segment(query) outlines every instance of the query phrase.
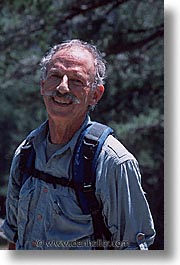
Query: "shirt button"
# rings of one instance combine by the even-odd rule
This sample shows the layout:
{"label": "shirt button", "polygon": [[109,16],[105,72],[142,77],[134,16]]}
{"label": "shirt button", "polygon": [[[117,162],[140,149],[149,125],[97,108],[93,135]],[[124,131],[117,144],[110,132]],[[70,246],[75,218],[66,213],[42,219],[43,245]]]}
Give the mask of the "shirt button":
{"label": "shirt button", "polygon": [[42,220],[42,215],[38,214],[37,218],[38,220]]}
{"label": "shirt button", "polygon": [[32,243],[31,243],[33,247],[36,247],[36,241],[32,241]]}
{"label": "shirt button", "polygon": [[43,190],[43,192],[47,193],[48,192],[48,188],[45,187]]}

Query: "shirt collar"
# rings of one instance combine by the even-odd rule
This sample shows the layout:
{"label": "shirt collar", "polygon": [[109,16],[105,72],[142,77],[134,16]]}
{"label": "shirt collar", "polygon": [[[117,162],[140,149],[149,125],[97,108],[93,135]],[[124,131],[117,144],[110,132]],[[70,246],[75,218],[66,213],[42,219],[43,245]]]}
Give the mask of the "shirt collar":
{"label": "shirt collar", "polygon": [[73,152],[79,136],[84,129],[90,124],[92,123],[89,116],[86,116],[86,118],[80,128],[74,135],[71,139],[66,145],[66,146],[70,148],[72,152]]}
{"label": "shirt collar", "polygon": [[[29,135],[28,139],[33,142],[35,149],[37,148],[39,144],[46,140],[47,135],[49,131],[49,127],[48,120],[46,120],[39,128],[35,130]],[[69,142],[56,152],[56,154],[61,154],[67,150],[68,148],[73,152],[79,136],[80,134],[88,125],[92,123],[90,119],[89,115],[87,115],[83,123],[80,128],[73,136]]]}

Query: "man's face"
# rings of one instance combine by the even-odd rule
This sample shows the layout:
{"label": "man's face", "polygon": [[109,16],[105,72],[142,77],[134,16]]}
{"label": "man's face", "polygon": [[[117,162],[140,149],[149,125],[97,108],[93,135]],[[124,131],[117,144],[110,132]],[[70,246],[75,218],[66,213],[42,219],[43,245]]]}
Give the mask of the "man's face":
{"label": "man's face", "polygon": [[41,89],[41,93],[44,97],[44,100],[49,117],[60,121],[62,120],[83,119],[87,112],[89,105],[95,105],[101,97],[104,90],[103,86],[100,86],[96,89],[92,89],[91,87],[94,80],[95,73],[94,60],[91,54],[86,50],[82,48],[76,47],[72,47],[70,48],[66,48],[57,52],[56,52],[48,66],[47,76],[45,80],[43,80]]}

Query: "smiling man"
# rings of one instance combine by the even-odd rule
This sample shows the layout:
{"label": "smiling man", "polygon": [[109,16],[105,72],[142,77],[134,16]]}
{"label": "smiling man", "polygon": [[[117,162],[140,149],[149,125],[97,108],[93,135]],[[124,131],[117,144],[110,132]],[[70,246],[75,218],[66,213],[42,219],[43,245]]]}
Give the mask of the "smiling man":
{"label": "smiling man", "polygon": [[92,85],[94,81],[95,73],[95,68],[93,55],[86,49],[78,46],[74,46],[62,49],[61,49],[53,55],[51,61],[47,67],[47,75],[41,82],[41,94],[44,95],[44,100],[49,118],[49,125],[52,144],[63,144],[68,142],[83,123],[87,114],[88,106],[96,105],[104,92],[104,88],[102,84],[99,84],[96,89],[92,89]]}
{"label": "smiling man", "polygon": [[48,120],[35,130],[30,133],[16,151],[12,163],[9,181],[7,199],[7,216],[2,228],[9,241],[16,244],[16,249],[86,249],[140,249],[147,250],[154,240],[155,232],[151,213],[141,185],[141,177],[137,161],[119,141],[113,137],[111,129],[104,125],[90,121],[89,110],[94,108],[103,95],[104,90],[105,64],[100,53],[94,46],[79,40],[71,40],[53,47],[41,61],[41,93],[43,97],[48,115]]}

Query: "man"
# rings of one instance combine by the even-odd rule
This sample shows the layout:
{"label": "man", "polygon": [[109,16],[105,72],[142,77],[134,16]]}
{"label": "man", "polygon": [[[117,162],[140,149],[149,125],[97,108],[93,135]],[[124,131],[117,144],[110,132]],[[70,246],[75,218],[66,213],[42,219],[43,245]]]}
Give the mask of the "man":
{"label": "man", "polygon": [[[105,76],[105,65],[101,55],[94,46],[78,40],[72,40],[53,47],[47,55],[41,61],[42,72],[41,83],[41,89],[49,119],[27,137],[32,144],[36,153],[35,168],[57,178],[72,179],[72,162],[78,137],[85,128],[91,124],[88,113],[100,100],[104,91],[103,81]],[[61,185],[53,185],[43,180],[38,176],[31,176],[22,184],[20,177],[19,159],[24,141],[15,153],[11,168],[7,198],[7,216],[2,228],[9,241],[16,243],[16,249],[92,249],[96,247],[94,240],[94,229],[91,215],[83,213],[78,201],[76,194],[72,188]],[[155,234],[152,217],[140,183],[141,177],[136,159],[124,148],[120,142],[110,135],[106,140],[97,159],[96,178],[96,196],[101,204],[104,223],[111,235],[111,246],[115,249],[146,249],[153,242]]]}

